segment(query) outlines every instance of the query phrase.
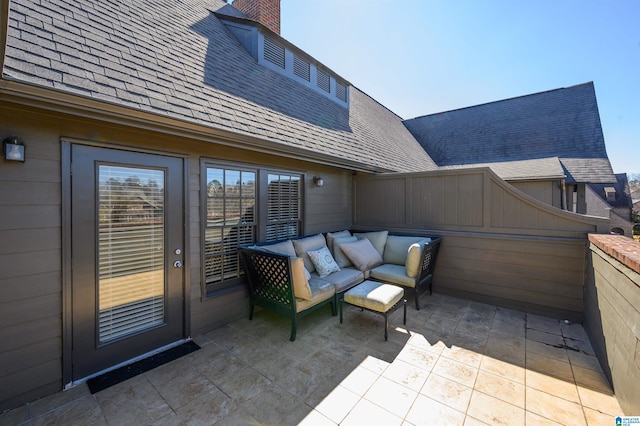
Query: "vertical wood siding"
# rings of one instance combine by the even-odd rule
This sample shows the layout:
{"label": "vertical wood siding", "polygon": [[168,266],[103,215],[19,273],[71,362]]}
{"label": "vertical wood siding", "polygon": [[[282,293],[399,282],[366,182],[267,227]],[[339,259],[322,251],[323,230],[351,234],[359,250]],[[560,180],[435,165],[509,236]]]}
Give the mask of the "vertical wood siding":
{"label": "vertical wood siding", "polygon": [[434,290],[463,297],[574,321],[582,320],[586,245],[586,233],[606,230],[606,221],[562,211],[527,195],[501,180],[488,169],[465,169],[467,170],[372,176],[357,176],[354,187],[354,229],[389,229],[402,232],[432,233],[443,237],[434,279]]}

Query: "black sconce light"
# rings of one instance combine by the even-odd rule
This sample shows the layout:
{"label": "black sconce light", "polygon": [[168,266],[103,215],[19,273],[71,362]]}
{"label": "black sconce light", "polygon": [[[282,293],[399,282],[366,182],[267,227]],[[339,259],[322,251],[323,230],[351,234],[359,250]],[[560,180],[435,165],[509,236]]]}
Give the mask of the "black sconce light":
{"label": "black sconce light", "polygon": [[317,177],[313,177],[313,181],[314,185],[318,187],[322,187],[324,185],[324,181],[323,178],[319,177],[315,176]]}
{"label": "black sconce light", "polygon": [[19,141],[17,137],[12,136],[4,139],[3,142],[3,151],[6,161],[12,161],[25,162],[25,148],[24,144]]}

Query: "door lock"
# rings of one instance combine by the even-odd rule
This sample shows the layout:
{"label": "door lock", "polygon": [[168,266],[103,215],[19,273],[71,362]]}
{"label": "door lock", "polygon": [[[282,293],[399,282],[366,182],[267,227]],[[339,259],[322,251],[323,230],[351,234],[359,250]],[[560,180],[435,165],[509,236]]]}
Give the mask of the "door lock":
{"label": "door lock", "polygon": [[182,262],[178,260],[176,260],[173,264],[174,267],[177,268],[181,268],[182,266]]}

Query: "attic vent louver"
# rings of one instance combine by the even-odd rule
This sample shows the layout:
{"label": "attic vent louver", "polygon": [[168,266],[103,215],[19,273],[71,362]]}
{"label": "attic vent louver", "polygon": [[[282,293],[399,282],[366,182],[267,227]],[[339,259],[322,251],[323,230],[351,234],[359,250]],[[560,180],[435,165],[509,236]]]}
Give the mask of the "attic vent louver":
{"label": "attic vent louver", "polygon": [[317,71],[317,86],[323,90],[329,93],[330,93],[330,78],[329,74],[326,73],[319,69]]}
{"label": "attic vent louver", "polygon": [[294,66],[293,70],[295,75],[307,81],[310,81],[310,63],[296,55],[294,55]]}
{"label": "attic vent louver", "polygon": [[264,59],[284,69],[285,67],[285,48],[276,43],[275,41],[270,38],[265,36],[264,39]]}
{"label": "attic vent louver", "polygon": [[339,99],[345,102],[347,101],[347,95],[346,86],[336,81],[336,91],[335,96]]}

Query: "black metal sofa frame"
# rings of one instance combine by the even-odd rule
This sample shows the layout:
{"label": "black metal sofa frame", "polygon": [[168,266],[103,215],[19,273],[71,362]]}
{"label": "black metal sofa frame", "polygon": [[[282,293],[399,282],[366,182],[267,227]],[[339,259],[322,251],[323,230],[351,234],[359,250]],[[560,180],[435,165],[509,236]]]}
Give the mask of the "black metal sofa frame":
{"label": "black metal sofa frame", "polygon": [[[419,301],[419,296],[428,289],[430,295],[432,294],[433,276],[437,257],[442,239],[439,237],[431,237],[431,241],[425,245],[423,251],[419,269],[419,273],[416,279],[416,284],[412,291],[414,297],[417,310],[420,310]],[[406,289],[411,289],[411,287],[402,286]]]}
{"label": "black metal sofa frame", "polygon": [[333,316],[337,315],[337,309],[334,296],[298,312],[296,308],[296,300],[294,295],[291,265],[289,256],[248,248],[240,248],[239,251],[248,281],[250,293],[250,308],[249,319],[252,321],[255,305],[291,319],[291,329],[290,340],[295,341],[297,330],[297,320],[302,317],[330,303]]}
{"label": "black metal sofa frame", "polygon": [[[249,247],[240,247],[239,252],[249,286],[250,294],[250,310],[249,319],[252,321],[255,305],[291,319],[291,331],[290,340],[295,342],[298,319],[326,305],[331,304],[332,315],[337,316],[337,304],[342,294],[338,293],[329,298],[298,312],[296,308],[296,299],[294,295],[291,265],[289,256]],[[442,237],[431,237],[431,241],[425,244],[414,287],[391,282],[391,284],[398,285],[413,293],[417,310],[419,310],[419,296],[428,290],[432,295],[433,274]]]}

